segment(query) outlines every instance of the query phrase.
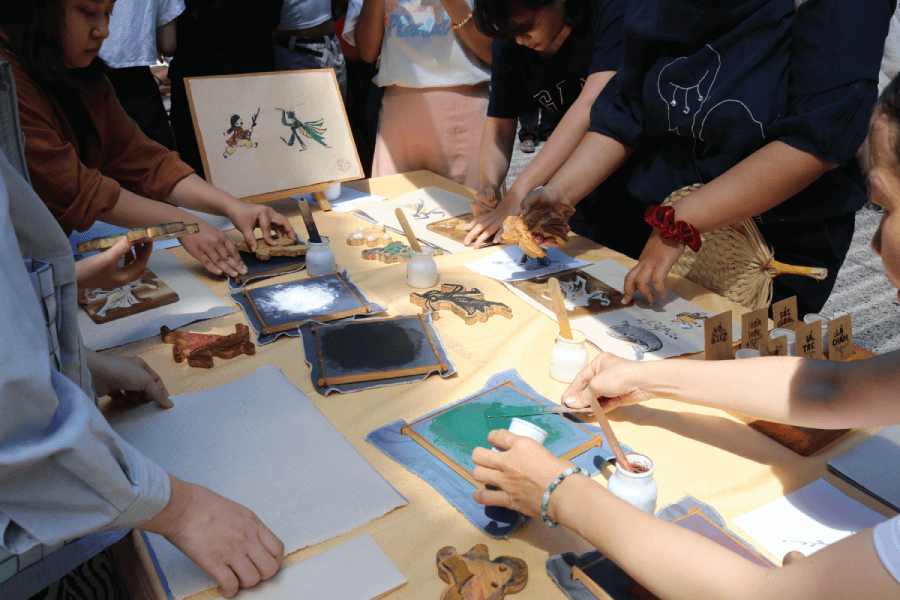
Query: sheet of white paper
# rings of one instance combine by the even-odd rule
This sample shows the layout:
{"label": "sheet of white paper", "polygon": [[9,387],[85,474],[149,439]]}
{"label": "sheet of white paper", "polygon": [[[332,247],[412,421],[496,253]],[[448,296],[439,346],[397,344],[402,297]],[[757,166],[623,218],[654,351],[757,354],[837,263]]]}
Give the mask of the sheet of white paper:
{"label": "sheet of white paper", "polygon": [[103,324],[94,323],[83,309],[78,311],[78,323],[86,346],[97,351],[158,335],[163,325],[174,329],[202,319],[208,319],[235,312],[236,308],[222,301],[186,267],[166,250],[155,250],[149,259],[148,268],[179,295],[179,301]]}
{"label": "sheet of white paper", "polygon": [[297,564],[284,568],[271,579],[251,588],[242,590],[234,600],[295,600],[301,597],[310,600],[373,600],[405,584],[407,580],[369,534],[360,537]]}
{"label": "sheet of white paper", "polygon": [[485,276],[503,281],[511,281],[522,280],[550,274],[574,268],[585,267],[592,263],[571,257],[556,248],[549,248],[546,256],[542,258],[533,258],[528,256],[516,245],[500,249],[486,257],[465,265],[468,269]]}
{"label": "sheet of white paper", "polygon": [[[407,503],[301,392],[275,366],[268,365],[234,382],[209,390],[173,397],[174,408],[162,410],[147,404],[111,420],[114,429],[127,441],[175,476],[203,485],[253,510],[284,543],[286,554],[348,532]],[[166,540],[151,534],[149,538],[176,600],[215,586],[215,581]]]}
{"label": "sheet of white paper", "polygon": [[[77,244],[99,237],[126,233],[128,229],[100,221],[96,221],[92,227],[83,233],[75,231],[68,237],[74,254],[78,254]],[[184,209],[189,213],[207,222],[222,231],[227,231],[235,228],[228,217],[212,215],[198,211]],[[154,242],[153,249],[158,250],[174,247],[180,244],[178,238]],[[90,252],[83,255],[90,256],[97,252]],[[193,223],[197,221],[189,220],[185,223]]]}
{"label": "sheet of white paper", "polygon": [[354,207],[364,212],[377,223],[381,223],[395,230],[403,231],[395,213],[395,208],[402,208],[416,237],[451,253],[468,251],[473,249],[442,235],[429,230],[427,225],[472,212],[470,199],[436,187],[429,187],[405,194],[392,200],[382,201],[356,201]]}
{"label": "sheet of white paper", "polygon": [[[356,201],[384,201],[384,197],[367,194],[347,187],[341,186],[341,194],[337,199],[328,201],[334,212],[347,213],[357,210]],[[319,205],[310,193],[306,195],[294,197],[296,199],[305,198],[309,204]]]}
{"label": "sheet of white paper", "polygon": [[735,524],[777,558],[782,559],[789,551],[799,551],[806,556],[848,536],[873,526],[888,519],[844,494],[826,481],[819,479],[803,488],[732,520]]}
{"label": "sheet of white paper", "polygon": [[[605,351],[633,360],[656,360],[704,350],[703,320],[715,315],[669,291],[666,300],[659,297],[651,304],[638,292],[634,305],[617,310],[580,318],[569,318],[572,328],[583,332],[588,340]],[[623,290],[627,269],[611,258],[579,268],[584,272],[619,291]],[[542,305],[514,286],[506,284],[511,291],[542,312],[555,319],[555,313]],[[733,321],[733,339],[740,339],[740,323]]]}

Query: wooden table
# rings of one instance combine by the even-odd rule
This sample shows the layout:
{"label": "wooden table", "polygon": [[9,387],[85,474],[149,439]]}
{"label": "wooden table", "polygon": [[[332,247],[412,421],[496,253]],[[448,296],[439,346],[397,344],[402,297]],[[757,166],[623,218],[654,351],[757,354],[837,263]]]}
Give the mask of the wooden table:
{"label": "wooden table", "polygon": [[[140,356],[161,374],[171,394],[182,394],[224,385],[269,363],[279,367],[383,476],[408,500],[410,504],[337,538],[295,552],[286,559],[287,565],[299,562],[369,532],[410,582],[387,597],[393,599],[436,600],[446,586],[438,577],[434,556],[442,546],[453,545],[462,553],[481,542],[488,546],[491,556],[510,555],[524,559],[529,567],[529,585],[514,598],[561,599],[565,596],[545,573],[546,558],[565,551],[587,552],[588,543],[563,528],[549,529],[538,520],[529,519],[509,539],[497,540],[482,534],[433,488],[362,439],[368,432],[397,419],[411,420],[481,389],[491,375],[514,366],[530,385],[550,399],[558,399],[566,386],[548,378],[549,357],[558,329],[557,324],[510,292],[502,283],[478,275],[463,266],[496,250],[490,248],[437,257],[440,283],[456,283],[480,289],[488,300],[503,302],[512,308],[513,319],[494,316],[486,323],[466,324],[445,310],[435,326],[459,374],[445,380],[435,375],[418,384],[377,388],[357,393],[322,396],[313,389],[297,338],[284,338],[258,348],[255,356],[216,361],[213,370],[197,369],[173,362],[171,347],[151,338],[107,351],[116,356]],[[610,417],[619,440],[654,458],[660,507],[689,494],[715,507],[728,520],[793,491],[821,477],[881,514],[892,516],[891,510],[827,472],[826,461],[873,435],[878,430],[856,430],[807,459],[799,456],[726,413],[661,398],[615,411]],[[360,247],[346,245],[345,236],[366,223],[350,214],[315,212],[319,232],[330,237],[337,263],[370,298],[386,306],[390,315],[417,313],[419,309],[410,303],[404,264],[389,265],[361,258]],[[166,598],[138,538],[130,536],[116,546],[134,598],[160,600]],[[346,186],[390,198],[428,186],[437,186],[470,198],[475,192],[431,173],[423,171],[350,183]],[[670,275],[666,285],[681,296],[714,313],[732,309],[737,322],[745,309],[688,281]],[[628,268],[636,262],[576,235],[563,251],[590,262],[612,258]],[[171,251],[217,294],[229,303],[227,283],[208,273],[180,247]],[[182,330],[229,334],[245,317],[239,312],[195,324]],[[296,202],[286,198],[269,204],[289,217],[303,238],[305,231]],[[290,281],[307,275],[297,273],[270,279],[266,283]],[[595,478],[604,485],[613,469],[608,466]]]}

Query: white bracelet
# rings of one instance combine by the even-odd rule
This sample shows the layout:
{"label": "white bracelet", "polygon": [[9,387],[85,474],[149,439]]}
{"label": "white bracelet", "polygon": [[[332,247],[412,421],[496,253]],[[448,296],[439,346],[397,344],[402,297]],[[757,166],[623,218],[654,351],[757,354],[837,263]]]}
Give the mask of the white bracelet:
{"label": "white bracelet", "polygon": [[460,23],[452,25],[452,30],[457,31],[468,23],[472,18],[474,14],[474,10],[471,10],[470,12]]}

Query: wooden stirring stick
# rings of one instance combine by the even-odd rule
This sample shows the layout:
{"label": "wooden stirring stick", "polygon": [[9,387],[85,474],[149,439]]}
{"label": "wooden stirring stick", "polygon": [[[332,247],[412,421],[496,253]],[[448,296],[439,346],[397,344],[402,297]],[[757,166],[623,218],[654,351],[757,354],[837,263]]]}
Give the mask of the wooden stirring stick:
{"label": "wooden stirring stick", "polygon": [[548,282],[549,287],[554,310],[556,314],[560,330],[560,335],[566,339],[574,339],[572,334],[567,315],[567,311],[558,281],[555,277],[551,277]]}
{"label": "wooden stirring stick", "polygon": [[616,458],[617,466],[629,472],[634,473],[634,469],[627,459],[621,446],[617,439],[605,414],[597,398],[591,395],[591,405],[598,423],[608,442]]}
{"label": "wooden stirring stick", "polygon": [[416,253],[422,253],[422,250],[415,235],[412,230],[410,225],[402,209],[398,207],[395,210],[395,214],[403,229],[408,240],[410,246]]}

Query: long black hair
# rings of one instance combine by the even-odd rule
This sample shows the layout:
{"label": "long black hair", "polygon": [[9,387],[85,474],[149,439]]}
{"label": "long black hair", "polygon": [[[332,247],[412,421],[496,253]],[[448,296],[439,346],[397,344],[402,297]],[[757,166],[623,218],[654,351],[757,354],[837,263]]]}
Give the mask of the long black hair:
{"label": "long black hair", "polygon": [[[524,24],[516,23],[512,18],[512,4],[530,10],[536,10],[552,4],[557,0],[475,0],[473,10],[476,27],[487,36],[494,38],[512,38],[525,33],[530,28],[530,24]],[[567,26],[576,27],[583,19],[587,10],[587,3],[593,0],[565,0],[564,7]]]}
{"label": "long black hair", "polygon": [[84,99],[103,79],[108,68],[103,60],[97,56],[87,68],[69,69],[64,64],[65,6],[64,0],[30,0],[9,2],[0,12],[0,24],[9,41],[0,38],[0,43],[16,55],[26,71],[44,93],[57,101],[75,133],[82,151],[87,137],[96,132],[84,105]]}

